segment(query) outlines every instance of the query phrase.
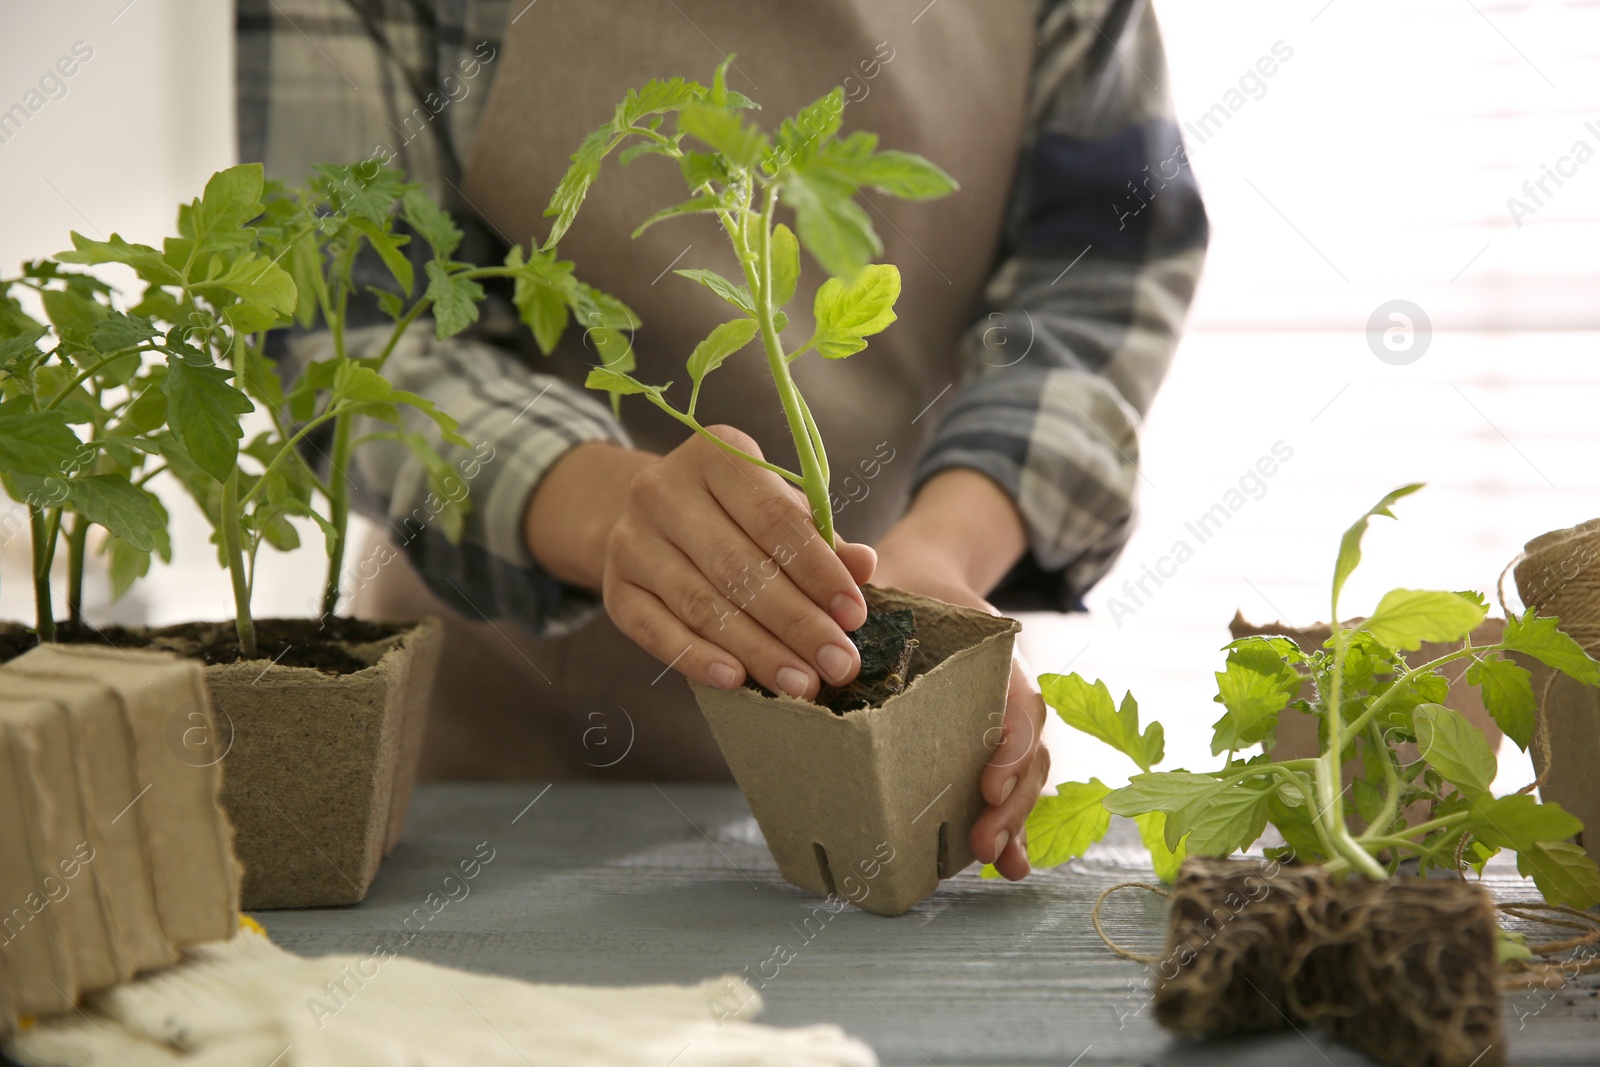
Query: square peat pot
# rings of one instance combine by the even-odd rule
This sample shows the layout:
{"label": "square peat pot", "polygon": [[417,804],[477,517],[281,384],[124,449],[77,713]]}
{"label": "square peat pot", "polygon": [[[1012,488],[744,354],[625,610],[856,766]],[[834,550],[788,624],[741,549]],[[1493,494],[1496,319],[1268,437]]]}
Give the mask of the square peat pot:
{"label": "square peat pot", "polygon": [[377,641],[346,644],[346,650],[369,666],[351,674],[333,675],[307,667],[271,666],[263,660],[208,665],[205,671],[224,754],[222,801],[235,827],[235,850],[243,868],[242,907],[251,910],[346,905],[363,900],[383,859],[399,840],[413,787],[443,635],[439,621],[428,617],[401,632]]}
{"label": "square peat pot", "polygon": [[972,825],[985,808],[979,778],[1000,737],[1018,621],[893,589],[865,586],[863,591],[873,608],[913,610],[919,645],[913,654],[911,679],[905,690],[877,706],[841,713],[786,695],[769,696],[748,687],[730,691],[692,685],[702,711],[786,881],[817,894],[835,894],[870,912],[890,916],[902,914],[975,860],[967,842]]}

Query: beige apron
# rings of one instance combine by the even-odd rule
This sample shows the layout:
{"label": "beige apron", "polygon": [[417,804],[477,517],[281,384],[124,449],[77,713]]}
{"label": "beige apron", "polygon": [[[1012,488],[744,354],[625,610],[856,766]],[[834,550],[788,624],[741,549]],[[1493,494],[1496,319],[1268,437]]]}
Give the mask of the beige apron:
{"label": "beige apron", "polygon": [[[918,454],[963,375],[958,341],[976,313],[994,257],[1018,151],[1034,43],[1034,0],[793,0],[543,0],[523,10],[508,28],[505,52],[467,162],[464,190],[473,207],[510,241],[540,240],[549,228],[542,212],[577,143],[606,120],[627,89],[673,73],[705,82],[724,53],[737,53],[728,84],[764,105],[752,115],[768,129],[839,84],[847,91],[843,130],[871,129],[884,147],[918,151],[952,173],[961,191],[939,202],[907,203],[865,190],[861,198],[904,282],[897,323],[861,354],[839,362],[804,356],[793,367],[829,448],[839,533],[849,540],[874,542],[902,511]],[[429,595],[415,575],[396,573],[356,606],[364,614],[400,617],[432,612],[452,622],[422,773],[431,777],[492,778],[608,775],[665,779],[723,777],[726,771],[683,681],[628,641],[603,616],[564,638],[532,640],[512,622],[466,622]],[[725,238],[710,215],[670,220],[632,240],[631,231],[652,212],[687,198],[682,179],[670,161],[645,155],[625,168],[609,157],[561,251],[583,278],[625,300],[644,320],[634,342],[642,381],[685,383],[685,355],[718,324],[738,314],[709,292],[669,271],[698,266],[742,277]],[[773,461],[794,466],[794,449],[764,361],[752,347],[708,377],[697,414],[705,424],[728,422],[751,434]],[[684,428],[638,398],[624,398],[621,419],[639,447],[665,453],[684,440]],[[785,339],[792,348],[811,332],[809,309],[823,272],[806,256]],[[574,343],[550,359],[550,372],[580,383],[595,354]]]}

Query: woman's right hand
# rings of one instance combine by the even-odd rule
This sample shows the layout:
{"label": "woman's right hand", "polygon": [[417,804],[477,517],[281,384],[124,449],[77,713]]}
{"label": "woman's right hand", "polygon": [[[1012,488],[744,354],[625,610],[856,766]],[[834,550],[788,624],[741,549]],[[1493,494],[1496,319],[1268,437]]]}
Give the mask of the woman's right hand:
{"label": "woman's right hand", "polygon": [[[877,558],[870,546],[840,542],[837,553],[819,536],[803,495],[780,476],[731,455],[696,433],[666,456],[647,461],[639,453],[608,446],[579,446],[551,468],[529,508],[529,542],[541,562],[540,541],[557,557],[575,528],[560,521],[563,501],[591,511],[609,495],[616,498],[599,580],[606,608],[618,628],[656,658],[698,683],[731,690],[751,677],[769,690],[811,699],[824,681],[844,685],[859,673],[859,654],[844,632],[862,625],[867,609],[859,585],[871,578]],[[733,427],[713,426],[710,431],[729,444],[760,458],[757,443]],[[612,491],[608,494],[606,477],[596,464],[610,465]]]}

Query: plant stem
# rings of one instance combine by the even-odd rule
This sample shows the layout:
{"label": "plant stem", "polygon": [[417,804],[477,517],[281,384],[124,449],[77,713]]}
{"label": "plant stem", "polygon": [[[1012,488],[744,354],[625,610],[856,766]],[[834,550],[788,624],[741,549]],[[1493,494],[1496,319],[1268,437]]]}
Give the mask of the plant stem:
{"label": "plant stem", "polygon": [[1368,725],[1367,743],[1376,747],[1377,758],[1382,761],[1385,780],[1385,794],[1383,803],[1377,816],[1357,839],[1368,845],[1374,837],[1386,831],[1394,822],[1398,813],[1398,804],[1402,785],[1392,752],[1385,743],[1382,733],[1375,722]]}
{"label": "plant stem", "polygon": [[257,642],[250,605],[250,589],[243,559],[240,504],[238,490],[238,472],[236,468],[223,483],[220,511],[220,521],[225,556],[230,574],[236,609],[236,630],[242,659],[254,659],[257,654]]}
{"label": "plant stem", "polygon": [[30,507],[30,523],[36,615],[36,629],[41,642],[54,641],[56,636],[49,578],[54,546],[50,541],[43,512],[38,506]]}
{"label": "plant stem", "polygon": [[326,618],[335,612],[340,596],[340,573],[348,535],[349,505],[349,486],[346,471],[351,451],[351,431],[352,415],[344,412],[335,419],[334,437],[327,488],[330,508],[329,522],[337,533],[329,552],[327,576],[325,581],[322,604],[322,616]]}
{"label": "plant stem", "polygon": [[1348,861],[1353,869],[1370,878],[1382,879],[1387,876],[1383,867],[1349,832],[1344,820],[1341,781],[1342,777],[1343,723],[1341,698],[1342,674],[1349,635],[1334,621],[1334,659],[1325,716],[1327,728],[1327,748],[1320,758],[1314,775],[1319,807],[1318,819],[1334,852]]}
{"label": "plant stem", "polygon": [[160,349],[156,346],[146,346],[136,345],[118,350],[101,358],[84,369],[49,402],[40,410],[45,411],[53,410],[69,396],[76,388],[110,363],[144,351],[155,351]]}
{"label": "plant stem", "polygon": [[765,207],[758,219],[757,244],[752,257],[744,232],[747,224],[744,215],[736,229],[724,212],[724,224],[734,241],[755,305],[758,323],[770,369],[800,460],[802,484],[818,531],[830,547],[836,547],[827,475],[817,451],[801,398],[791,376],[780,338],[775,327],[771,293],[770,241],[778,191],[776,185],[768,187]]}
{"label": "plant stem", "polygon": [[263,469],[255,484],[239,503],[241,507],[247,506],[262,489],[266,482],[267,475],[271,473],[297,443],[314,429],[339,416],[340,408],[332,411],[327,411],[308,422],[286,442]]}
{"label": "plant stem", "polygon": [[82,592],[86,543],[89,525],[81,514],[74,514],[68,537],[68,584],[67,597],[69,618],[74,624],[83,625],[82,612]]}
{"label": "plant stem", "polygon": [[677,410],[654,390],[642,394],[662,410],[708,440],[727,453],[761,468],[775,473],[794,484],[803,487],[804,483],[801,476],[779,466],[745,452],[716,436],[691,416]]}
{"label": "plant stem", "polygon": [[1502,644],[1484,646],[1473,646],[1455,651],[1404,672],[1355,719],[1351,722],[1350,727],[1353,732],[1359,732],[1375,719],[1378,712],[1417,677],[1448,663],[1472,656],[1477,653],[1502,650],[1506,647]]}
{"label": "plant stem", "polygon": [[374,369],[380,371],[400,339],[409,327],[422,312],[431,306],[431,299],[422,297],[396,322],[386,343],[376,359]]}

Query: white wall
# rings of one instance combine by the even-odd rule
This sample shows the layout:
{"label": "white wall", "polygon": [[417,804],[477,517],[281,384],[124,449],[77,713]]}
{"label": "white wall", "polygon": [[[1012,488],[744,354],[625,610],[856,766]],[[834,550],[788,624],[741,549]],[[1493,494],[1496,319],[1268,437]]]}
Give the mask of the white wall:
{"label": "white wall", "polygon": [[[235,162],[232,4],[221,0],[88,0],[70,3],[0,0],[0,111],[41,99],[27,96],[75,45],[92,53],[64,83],[65,93],[49,83],[43,88],[54,94],[0,148],[0,269],[11,274],[21,260],[67,249],[71,230],[102,238],[114,230],[131,240],[155,244],[174,230],[177,205],[198,195],[210,173]],[[135,622],[232,617],[230,589],[207,542],[210,530],[181,491],[160,478],[153,484],[173,515],[175,567],[154,566],[151,577],[118,605],[108,605],[104,582],[90,578],[85,609],[93,620]],[[258,616],[305,614],[305,601],[319,590],[321,567],[314,551],[285,558],[263,549],[254,605]],[[32,618],[25,536],[0,546],[0,618]],[[133,276],[106,270],[108,280],[125,283]]]}

